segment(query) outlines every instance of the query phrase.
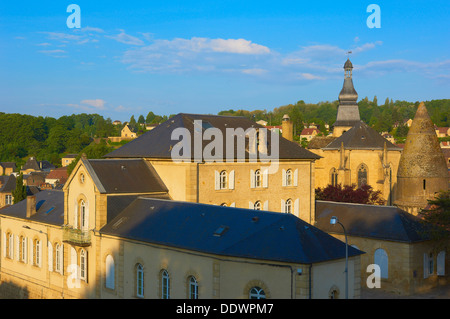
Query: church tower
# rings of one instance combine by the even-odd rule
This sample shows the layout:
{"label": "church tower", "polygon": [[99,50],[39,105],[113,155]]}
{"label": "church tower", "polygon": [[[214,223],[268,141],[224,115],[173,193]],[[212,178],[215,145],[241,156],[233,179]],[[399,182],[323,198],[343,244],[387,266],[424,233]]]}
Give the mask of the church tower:
{"label": "church tower", "polygon": [[345,74],[343,87],[339,95],[339,104],[337,116],[336,121],[333,126],[333,136],[338,137],[342,135],[345,132],[352,128],[355,124],[359,123],[360,119],[359,109],[357,103],[358,94],[354,88],[352,78],[352,72],[353,66],[350,60],[348,58],[344,65]]}
{"label": "church tower", "polygon": [[395,205],[404,210],[412,214],[417,215],[427,204],[427,200],[433,198],[436,192],[449,190],[449,177],[448,170],[432,121],[423,102],[419,106],[407,136],[405,144],[400,160],[397,176],[397,191]]}

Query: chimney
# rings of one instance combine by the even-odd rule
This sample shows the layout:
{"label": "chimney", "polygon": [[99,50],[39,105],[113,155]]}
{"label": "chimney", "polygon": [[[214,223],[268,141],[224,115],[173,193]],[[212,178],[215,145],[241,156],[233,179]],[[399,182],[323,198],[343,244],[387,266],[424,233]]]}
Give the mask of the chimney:
{"label": "chimney", "polygon": [[283,117],[282,122],[282,137],[290,141],[293,141],[293,124],[290,119],[290,118],[286,113]]}
{"label": "chimney", "polygon": [[27,206],[26,207],[26,218],[30,218],[32,216],[36,213],[36,199],[35,195],[31,195],[33,196],[27,196],[26,201]]}
{"label": "chimney", "polygon": [[259,129],[258,130],[258,150],[260,154],[266,154],[268,153],[267,142],[267,129],[265,128],[261,128]]}

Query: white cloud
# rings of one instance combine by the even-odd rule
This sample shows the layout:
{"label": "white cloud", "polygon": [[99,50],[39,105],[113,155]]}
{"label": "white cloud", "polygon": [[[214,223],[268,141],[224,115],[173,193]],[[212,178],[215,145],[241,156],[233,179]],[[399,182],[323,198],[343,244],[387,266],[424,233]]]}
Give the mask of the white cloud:
{"label": "white cloud", "polygon": [[95,99],[93,100],[82,100],[81,103],[95,108],[95,109],[104,110],[105,108],[105,101],[101,99]]}
{"label": "white cloud", "polygon": [[122,63],[129,64],[131,69],[141,72],[187,72],[191,71],[208,72],[230,72],[231,69],[242,73],[242,69],[236,68],[236,65],[250,65],[245,68],[254,71],[247,71],[247,74],[262,74],[261,70],[255,71],[262,68],[254,66],[255,57],[265,60],[271,56],[271,52],[268,47],[243,39],[215,39],[195,37],[190,39],[176,38],[172,40],[155,40],[149,45],[136,49],[130,49],[126,51],[122,59]]}
{"label": "white cloud", "polygon": [[139,45],[144,45],[144,42],[138,38],[127,34],[123,31],[125,30],[120,30],[120,32],[118,35],[112,36],[106,36],[106,37],[117,41],[121,43],[132,45],[136,45],[141,46]]}
{"label": "white cloud", "polygon": [[311,80],[320,80],[325,79],[322,76],[314,75],[310,73],[302,73],[301,76],[302,79]]}
{"label": "white cloud", "polygon": [[267,73],[269,71],[264,69],[258,68],[253,68],[251,69],[246,69],[242,70],[242,73],[246,74],[255,75],[262,75]]}

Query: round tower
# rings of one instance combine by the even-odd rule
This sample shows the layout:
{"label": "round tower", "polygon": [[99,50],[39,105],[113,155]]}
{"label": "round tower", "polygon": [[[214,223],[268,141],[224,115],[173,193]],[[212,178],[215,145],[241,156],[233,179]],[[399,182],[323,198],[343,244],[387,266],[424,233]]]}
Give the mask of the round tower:
{"label": "round tower", "polygon": [[433,198],[437,192],[449,190],[449,178],[448,169],[432,122],[423,101],[419,106],[407,136],[404,148],[400,159],[397,176],[397,191],[395,205],[408,212],[416,215],[428,204],[427,200]]}
{"label": "round tower", "polygon": [[293,141],[293,124],[290,118],[287,114],[285,114],[282,119],[282,137],[290,141]]}

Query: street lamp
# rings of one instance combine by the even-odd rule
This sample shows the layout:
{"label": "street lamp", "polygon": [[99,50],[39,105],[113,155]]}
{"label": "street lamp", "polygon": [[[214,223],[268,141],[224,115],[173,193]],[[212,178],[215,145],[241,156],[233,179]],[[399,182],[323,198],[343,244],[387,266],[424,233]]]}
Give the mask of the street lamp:
{"label": "street lamp", "polygon": [[330,218],[330,223],[331,225],[340,224],[342,227],[344,231],[345,238],[346,252],[345,271],[346,282],[345,287],[345,298],[348,299],[348,244],[346,231],[344,225],[340,222],[336,216],[332,216],[331,220]]}

